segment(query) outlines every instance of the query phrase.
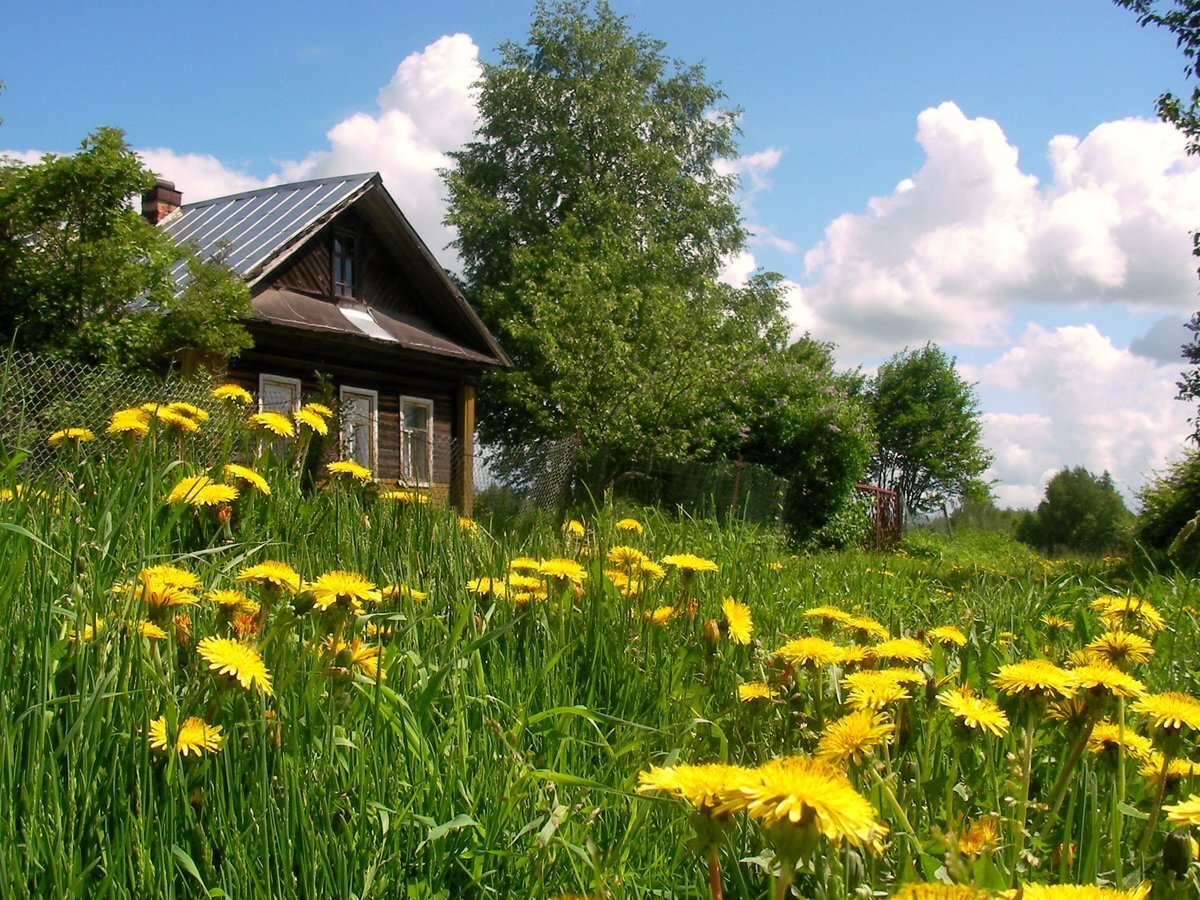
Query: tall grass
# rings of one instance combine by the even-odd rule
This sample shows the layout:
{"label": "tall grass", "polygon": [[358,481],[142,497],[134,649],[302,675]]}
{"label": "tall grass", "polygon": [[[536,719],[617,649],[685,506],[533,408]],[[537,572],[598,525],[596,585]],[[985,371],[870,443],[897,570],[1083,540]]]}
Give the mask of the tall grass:
{"label": "tall grass", "polygon": [[[1152,813],[1155,791],[1132,758],[1085,753],[1069,777],[1061,808],[1031,834],[1076,735],[1071,724],[1013,711],[1005,737],[963,733],[934,696],[959,682],[996,696],[988,681],[1001,665],[1034,655],[1062,659],[1104,631],[1088,604],[1100,594],[1133,592],[1150,600],[1168,620],[1149,663],[1133,669],[1151,690],[1197,691],[1196,590],[1188,579],[1157,574],[1135,584],[1112,584],[1111,570],[1056,567],[1015,550],[920,545],[893,557],[854,553],[797,556],[771,531],[638,511],[644,535],[616,531],[617,510],[601,505],[583,512],[586,536],[575,540],[554,525],[510,534],[498,526],[463,527],[452,510],[383,499],[375,488],[334,481],[317,491],[302,491],[286,460],[265,454],[237,422],[217,410],[205,428],[229,431],[215,458],[155,428],[146,439],[63,445],[50,471],[4,470],[0,545],[0,880],[4,896],[454,897],[471,896],[697,896],[709,891],[708,872],[691,848],[687,809],[676,800],[636,794],[639,773],[654,765],[718,761],[747,766],[814,750],[823,722],[841,712],[837,672],[797,675],[774,656],[786,640],[818,629],[802,612],[825,603],[873,616],[897,637],[953,623],[969,637],[965,648],[936,647],[913,699],[891,710],[897,729],[893,744],[850,775],[893,832],[881,854],[843,847],[802,867],[795,883],[804,896],[833,896],[946,878],[996,889],[1026,882],[1183,884],[1160,863],[1168,830],[1159,820],[1142,850],[1137,839]],[[210,603],[191,605],[164,620],[166,641],[138,635],[147,610],[128,586],[142,569],[169,561],[198,575],[206,590],[235,587],[238,572],[261,560],[286,560],[308,580],[338,568],[429,593],[423,602],[399,597],[370,605],[337,632],[380,647],[381,681],[334,665],[321,645],[333,626],[301,598],[275,597],[262,629],[251,636],[273,680],[273,695],[234,686],[202,665],[197,643],[228,628]],[[472,578],[505,576],[517,556],[576,558],[588,577],[525,606],[466,590]],[[632,542],[654,559],[684,551],[717,561],[719,572],[699,573],[685,591],[674,572],[631,599],[602,573],[609,548]],[[225,522],[217,511],[163,502],[184,474],[219,473],[227,457],[255,464],[271,485],[269,498],[245,489]],[[758,825],[735,817],[718,857],[726,897],[766,897],[777,873]],[[219,753],[184,756],[151,748],[148,728],[161,715],[172,735],[188,715],[222,727]],[[744,647],[705,627],[734,596],[754,612],[755,639]],[[1001,822],[998,839],[979,855],[964,855],[957,843],[968,822],[992,814]],[[770,703],[738,703],[737,686],[750,680],[770,683],[781,695]],[[1019,812],[1024,748],[1032,761],[1024,825]],[[1048,637],[1044,615],[1069,619],[1073,629]],[[644,615],[666,605],[676,612],[663,626]],[[1186,779],[1171,783],[1165,802],[1189,792]],[[816,708],[814,678],[821,678],[824,707]],[[1115,822],[1126,839],[1111,846]]]}

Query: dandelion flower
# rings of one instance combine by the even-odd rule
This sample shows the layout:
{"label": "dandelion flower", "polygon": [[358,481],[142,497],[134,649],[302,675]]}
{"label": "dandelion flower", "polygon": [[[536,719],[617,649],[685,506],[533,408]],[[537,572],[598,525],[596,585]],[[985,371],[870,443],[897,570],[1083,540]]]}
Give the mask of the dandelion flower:
{"label": "dandelion flower", "polygon": [[905,683],[887,670],[854,672],[842,678],[841,684],[847,691],[846,702],[854,709],[865,709],[880,710],[889,705],[904,700],[911,699]]}
{"label": "dandelion flower", "polygon": [[171,412],[188,417],[198,423],[208,422],[210,418],[209,413],[202,408],[191,403],[182,401],[176,401],[167,405],[165,409]]}
{"label": "dandelion flower", "polygon": [[1200,764],[1181,758],[1170,758],[1164,767],[1164,755],[1156,751],[1151,751],[1150,755],[1142,759],[1139,769],[1139,774],[1155,785],[1163,778],[1165,769],[1166,786],[1172,787],[1184,780],[1194,778],[1200,775]]}
{"label": "dandelion flower", "polygon": [[1084,648],[1091,654],[1101,656],[1113,665],[1123,667],[1134,664],[1147,662],[1155,652],[1150,641],[1138,634],[1131,632],[1117,630],[1107,632],[1091,642]]}
{"label": "dandelion flower", "polygon": [[383,680],[379,669],[379,661],[380,647],[363,644],[357,637],[349,641],[335,640],[332,635],[324,639],[323,645],[331,674],[347,676],[357,671],[373,681]]}
{"label": "dandelion flower", "polygon": [[659,626],[665,626],[675,614],[675,608],[672,606],[662,606],[650,611],[645,612],[645,617],[652,625]]}
{"label": "dandelion flower", "polygon": [[465,586],[467,591],[480,597],[503,597],[507,589],[507,584],[504,579],[485,576],[470,580]]}
{"label": "dandelion flower", "polygon": [[386,500],[390,500],[402,505],[419,505],[428,504],[429,500],[427,495],[418,491],[410,490],[387,490],[380,493],[380,498]]}
{"label": "dandelion flower", "polygon": [[232,404],[240,404],[246,406],[250,405],[254,401],[249,392],[243,388],[235,384],[224,384],[214,388],[211,392],[211,396],[217,400]]}
{"label": "dandelion flower", "polygon": [[1094,754],[1099,755],[1109,751],[1123,750],[1136,759],[1142,760],[1150,758],[1153,752],[1151,740],[1128,726],[1123,729],[1115,722],[1110,719],[1102,719],[1095,724],[1088,740],[1087,749]]}
{"label": "dandelion flower", "polygon": [[148,640],[163,640],[167,639],[167,632],[158,625],[152,622],[143,620],[136,623],[135,630],[139,636]]}
{"label": "dandelion flower", "polygon": [[890,639],[890,633],[881,623],[867,616],[851,615],[839,621],[838,624],[852,635],[855,640],[864,641],[872,639],[884,641]]}
{"label": "dandelion flower", "polygon": [[1162,810],[1167,814],[1167,820],[1170,824],[1178,826],[1200,826],[1200,796],[1192,793],[1187,800],[1174,805],[1165,805]]}
{"label": "dandelion flower", "polygon": [[1108,595],[1096,599],[1091,605],[1092,610],[1096,610],[1111,630],[1122,630],[1129,627],[1136,627],[1152,635],[1165,629],[1166,625],[1161,615],[1153,605],[1148,601],[1136,596],[1119,597]]}
{"label": "dandelion flower", "polygon": [[459,516],[457,522],[460,532],[464,534],[474,534],[478,532],[479,528],[478,523],[469,517],[463,516]]}
{"label": "dandelion flower", "polygon": [[226,675],[238,682],[243,689],[250,690],[257,685],[269,697],[272,693],[270,676],[257,650],[252,647],[235,640],[210,636],[201,640],[197,646],[197,653],[208,664],[208,668],[218,674]]}
{"label": "dandelion flower", "polygon": [[333,415],[333,410],[328,406],[318,402],[311,401],[302,405],[301,411],[315,415],[325,419],[330,419]]}
{"label": "dandelion flower", "polygon": [[871,652],[876,658],[904,662],[921,662],[929,660],[932,656],[929,648],[919,641],[912,638],[895,638],[875,645],[869,648]]}
{"label": "dandelion flower", "polygon": [[614,565],[629,570],[637,569],[647,558],[645,554],[637,548],[622,545],[610,548],[607,554],[607,560]]}
{"label": "dandelion flower", "polygon": [[1077,691],[1085,691],[1093,695],[1128,698],[1139,696],[1145,693],[1145,687],[1143,683],[1105,661],[1102,661],[1068,670],[1074,685]]}
{"label": "dandelion flower", "polygon": [[279,590],[286,590],[293,594],[300,592],[301,582],[300,575],[287,563],[271,560],[267,560],[240,570],[234,581],[255,583]]}
{"label": "dandelion flower", "polygon": [[676,554],[663,557],[662,564],[679,569],[682,573],[689,574],[700,572],[716,572],[720,568],[714,561],[691,554]]}
{"label": "dandelion flower", "polygon": [[806,610],[803,615],[808,618],[816,618],[827,624],[839,623],[844,622],[851,617],[851,614],[837,607],[830,605],[824,605]]}
{"label": "dandelion flower", "polygon": [[640,535],[644,534],[644,526],[636,519],[627,517],[617,521],[614,526],[617,531],[625,533],[630,533]]}
{"label": "dandelion flower", "polygon": [[323,574],[304,587],[313,592],[315,608],[326,610],[336,605],[346,608],[357,614],[366,602],[377,603],[382,601],[382,594],[375,584],[358,574],[341,570],[333,570]]}
{"label": "dandelion flower", "polygon": [[1200,731],[1200,702],[1189,695],[1177,692],[1165,692],[1142,696],[1131,705],[1130,709],[1134,712],[1147,716],[1154,728],[1167,732],[1180,732],[1185,727],[1193,731]]}
{"label": "dandelion flower", "polygon": [[1059,616],[1051,614],[1047,614],[1042,616],[1041,620],[1046,627],[1049,634],[1053,636],[1061,631],[1068,631],[1073,629],[1072,623],[1068,620]]}
{"label": "dandelion flower", "polygon": [[206,475],[184,477],[174,486],[167,496],[166,501],[170,505],[183,504],[196,508],[230,504],[239,497],[239,493],[236,487],[215,482]]}
{"label": "dandelion flower", "polygon": [[183,757],[193,754],[198,758],[207,753],[214,754],[218,752],[224,739],[221,726],[208,724],[198,717],[189,717],[181,724],[173,743],[167,733],[167,724],[165,716],[161,716],[150,723],[148,738],[151,748],[165,752],[177,752]]}
{"label": "dandelion flower", "polygon": [[1025,884],[1022,888],[1021,895],[1024,900],[1142,900],[1149,895],[1150,886],[1143,885],[1127,890],[1089,885],[1053,885]]}
{"label": "dandelion flower", "polygon": [[722,764],[700,764],[696,765],[679,765],[668,767],[651,767],[649,771],[639,773],[637,792],[641,794],[653,792],[663,792],[686,801],[696,808],[712,812],[721,803],[724,796],[753,780],[753,771],[741,767]]}
{"label": "dandelion flower", "polygon": [[79,629],[72,629],[68,634],[68,640],[75,642],[89,643],[93,642],[98,634],[104,629],[105,623],[102,618],[96,617],[86,623]]}
{"label": "dandelion flower", "polygon": [[991,895],[985,891],[966,885],[934,883],[906,884],[893,896],[893,900],[987,900]]}
{"label": "dandelion flower", "polygon": [[849,764],[857,765],[863,762],[874,748],[890,741],[896,727],[887,716],[881,716],[871,709],[862,709],[850,713],[828,724],[822,733],[817,746],[815,756],[832,764],[843,767]]}
{"label": "dandelion flower", "polygon": [[106,432],[107,435],[129,434],[139,437],[144,437],[149,433],[150,415],[143,410],[134,408],[121,410],[113,414]]}
{"label": "dandelion flower", "polygon": [[762,682],[746,682],[738,686],[737,694],[739,702],[749,703],[774,699],[778,693],[775,689]]}
{"label": "dandelion flower", "polygon": [[360,483],[366,484],[372,480],[372,474],[371,470],[354,461],[342,460],[333,462],[327,464],[326,469],[331,475],[343,475]]}
{"label": "dandelion flower", "polygon": [[965,634],[958,628],[954,626],[940,626],[929,630],[928,637],[932,640],[940,644],[947,646],[954,646],[961,647],[967,645],[967,639]]}
{"label": "dandelion flower", "polygon": [[1057,698],[1068,698],[1074,693],[1074,685],[1069,672],[1044,659],[1030,659],[1002,666],[992,678],[992,685],[1008,696],[1018,696],[1025,694],[1032,697]]}
{"label": "dandelion flower", "polygon": [[582,522],[576,519],[572,519],[562,526],[563,533],[572,538],[579,539],[585,537],[585,528]]}
{"label": "dandelion flower", "polygon": [[725,793],[725,800],[717,809],[718,813],[745,811],[750,818],[761,819],[767,828],[781,824],[811,828],[835,844],[844,840],[855,846],[879,847],[887,833],[888,827],[876,819],[874,808],[854,787],[843,772],[825,761],[803,757],[787,757],[770,761],[754,771],[753,778]]}
{"label": "dandelion flower", "polygon": [[563,583],[569,582],[575,585],[581,585],[583,580],[587,578],[587,573],[581,565],[573,560],[562,558],[555,558],[539,562],[538,571],[541,576]]}
{"label": "dandelion flower", "polygon": [[151,612],[161,612],[174,607],[192,605],[199,602],[199,598],[191,592],[193,588],[199,587],[199,580],[191,574],[172,566],[167,565],[153,567],[139,571],[133,589],[134,597],[144,603]]}
{"label": "dandelion flower", "polygon": [[293,417],[296,423],[300,424],[306,427],[311,431],[321,436],[327,435],[329,430],[328,424],[325,418],[310,410],[302,408],[295,412]]}
{"label": "dandelion flower", "polygon": [[869,647],[858,644],[852,644],[845,646],[834,646],[835,655],[833,663],[844,666],[861,664],[873,659]]}
{"label": "dandelion flower", "polygon": [[539,561],[529,557],[519,557],[512,560],[509,564],[509,570],[517,572],[537,572],[539,565]]}
{"label": "dandelion flower", "polygon": [[1009,730],[1010,724],[1007,716],[995,702],[975,694],[968,685],[942,692],[937,695],[938,702],[949,709],[956,720],[969,729],[987,732],[997,736],[1002,736]]}
{"label": "dandelion flower", "polygon": [[423,602],[428,599],[428,592],[418,590],[404,584],[393,584],[385,587],[382,592],[383,599],[406,599],[415,602]]}
{"label": "dandelion flower", "polygon": [[221,609],[231,612],[244,612],[252,609],[257,611],[257,605],[242,592],[235,589],[221,589],[207,592],[205,598]]}
{"label": "dandelion flower", "polygon": [[231,463],[224,466],[223,472],[226,478],[243,482],[248,484],[260,493],[266,496],[270,495],[271,491],[270,487],[264,478],[252,469],[238,464]]}
{"label": "dandelion flower", "polygon": [[67,442],[77,445],[81,443],[95,440],[95,435],[89,428],[66,428],[52,433],[47,439],[47,444],[54,449]]}
{"label": "dandelion flower", "polygon": [[791,664],[819,668],[835,664],[839,661],[839,649],[832,641],[816,636],[805,636],[791,641],[776,651],[776,656]]}
{"label": "dandelion flower", "polygon": [[267,411],[256,413],[249,416],[247,420],[247,425],[254,430],[267,432],[278,437],[295,437],[294,427],[290,419],[280,413]]}
{"label": "dandelion flower", "polygon": [[722,604],[722,612],[727,626],[730,639],[735,643],[742,645],[749,645],[753,631],[753,625],[751,613],[748,606],[732,598],[725,598]]}
{"label": "dandelion flower", "polygon": [[988,815],[971,822],[958,838],[958,849],[961,854],[972,859],[980,856],[987,849],[997,844],[1000,837],[998,827],[998,817],[994,815]]}
{"label": "dandelion flower", "polygon": [[636,574],[645,578],[650,578],[651,580],[658,581],[665,578],[665,570],[657,563],[647,558],[642,560],[637,567]]}

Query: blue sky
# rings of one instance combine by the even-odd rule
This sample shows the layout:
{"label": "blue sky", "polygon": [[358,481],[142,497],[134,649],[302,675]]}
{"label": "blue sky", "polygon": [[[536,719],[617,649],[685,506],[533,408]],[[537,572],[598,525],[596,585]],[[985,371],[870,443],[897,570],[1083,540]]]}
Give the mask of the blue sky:
{"label": "blue sky", "polygon": [[[795,327],[837,343],[843,364],[872,366],[896,350],[934,339],[957,357],[979,392],[1000,502],[1031,506],[1055,469],[1068,464],[1110,471],[1128,493],[1183,446],[1189,408],[1173,399],[1183,321],[1199,305],[1189,230],[1200,221],[1200,175],[1175,134],[1153,120],[1153,100],[1163,89],[1183,90],[1182,59],[1169,34],[1140,28],[1131,14],[1101,0],[1044,2],[740,3],[614,0],[632,27],[665,41],[669,55],[704,67],[741,111],[744,216],[757,237],[727,273],[732,281],[759,266],[787,277]],[[470,81],[478,59],[493,60],[498,43],[527,35],[530,2],[447,2],[439,3],[135,4],[9,3],[0,37],[0,151],[31,159],[35,151],[69,152],[97,125],[118,125],[154,168],[177,182],[186,201],[289,179],[376,168],[435,252],[451,237],[440,224],[442,193],[434,171],[471,131]]]}

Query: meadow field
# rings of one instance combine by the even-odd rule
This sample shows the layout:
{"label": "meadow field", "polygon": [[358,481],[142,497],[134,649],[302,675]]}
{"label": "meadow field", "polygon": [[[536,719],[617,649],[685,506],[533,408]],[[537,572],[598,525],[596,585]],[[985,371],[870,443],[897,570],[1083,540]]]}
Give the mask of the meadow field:
{"label": "meadow field", "polygon": [[1181,574],[1132,571],[1122,560],[1052,563],[1000,539],[912,537],[897,554],[798,553],[775,531],[602,503],[572,511],[567,520],[471,521],[413,491],[383,489],[353,463],[318,465],[316,486],[297,474],[309,441],[336,427],[327,408],[310,403],[294,419],[250,414],[247,397],[225,388],[205,407],[148,404],[47,436],[54,462],[38,468],[14,456],[0,475],[0,890],[4,897],[987,897],[1196,897],[1200,712],[1196,585]]}

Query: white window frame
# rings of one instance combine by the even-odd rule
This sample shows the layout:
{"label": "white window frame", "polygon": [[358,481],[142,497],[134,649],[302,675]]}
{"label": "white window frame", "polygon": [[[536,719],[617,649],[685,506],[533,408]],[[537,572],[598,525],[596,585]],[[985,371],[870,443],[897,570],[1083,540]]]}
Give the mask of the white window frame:
{"label": "white window frame", "polygon": [[[432,399],[401,394],[399,411],[400,457],[400,481],[418,487],[430,487],[433,482],[433,455],[434,417],[435,405]],[[407,407],[421,407],[427,410],[426,443],[426,470],[429,480],[421,481],[411,477],[411,466],[407,451],[405,419],[405,412]]]}
{"label": "white window frame", "polygon": [[[368,467],[374,475],[378,478],[378,391],[374,390],[343,385],[339,389],[339,397],[345,410],[345,400],[350,399],[366,399],[369,404],[368,422],[369,426],[369,462]],[[339,425],[339,450],[341,457],[345,460],[345,428],[347,423],[343,420]]]}
{"label": "white window frame", "polygon": [[265,410],[263,403],[267,386],[287,387],[292,389],[292,407],[286,414],[292,415],[299,410],[301,403],[302,384],[299,379],[265,373],[260,373],[259,380],[257,402],[258,412],[271,411],[280,411],[278,410]]}

